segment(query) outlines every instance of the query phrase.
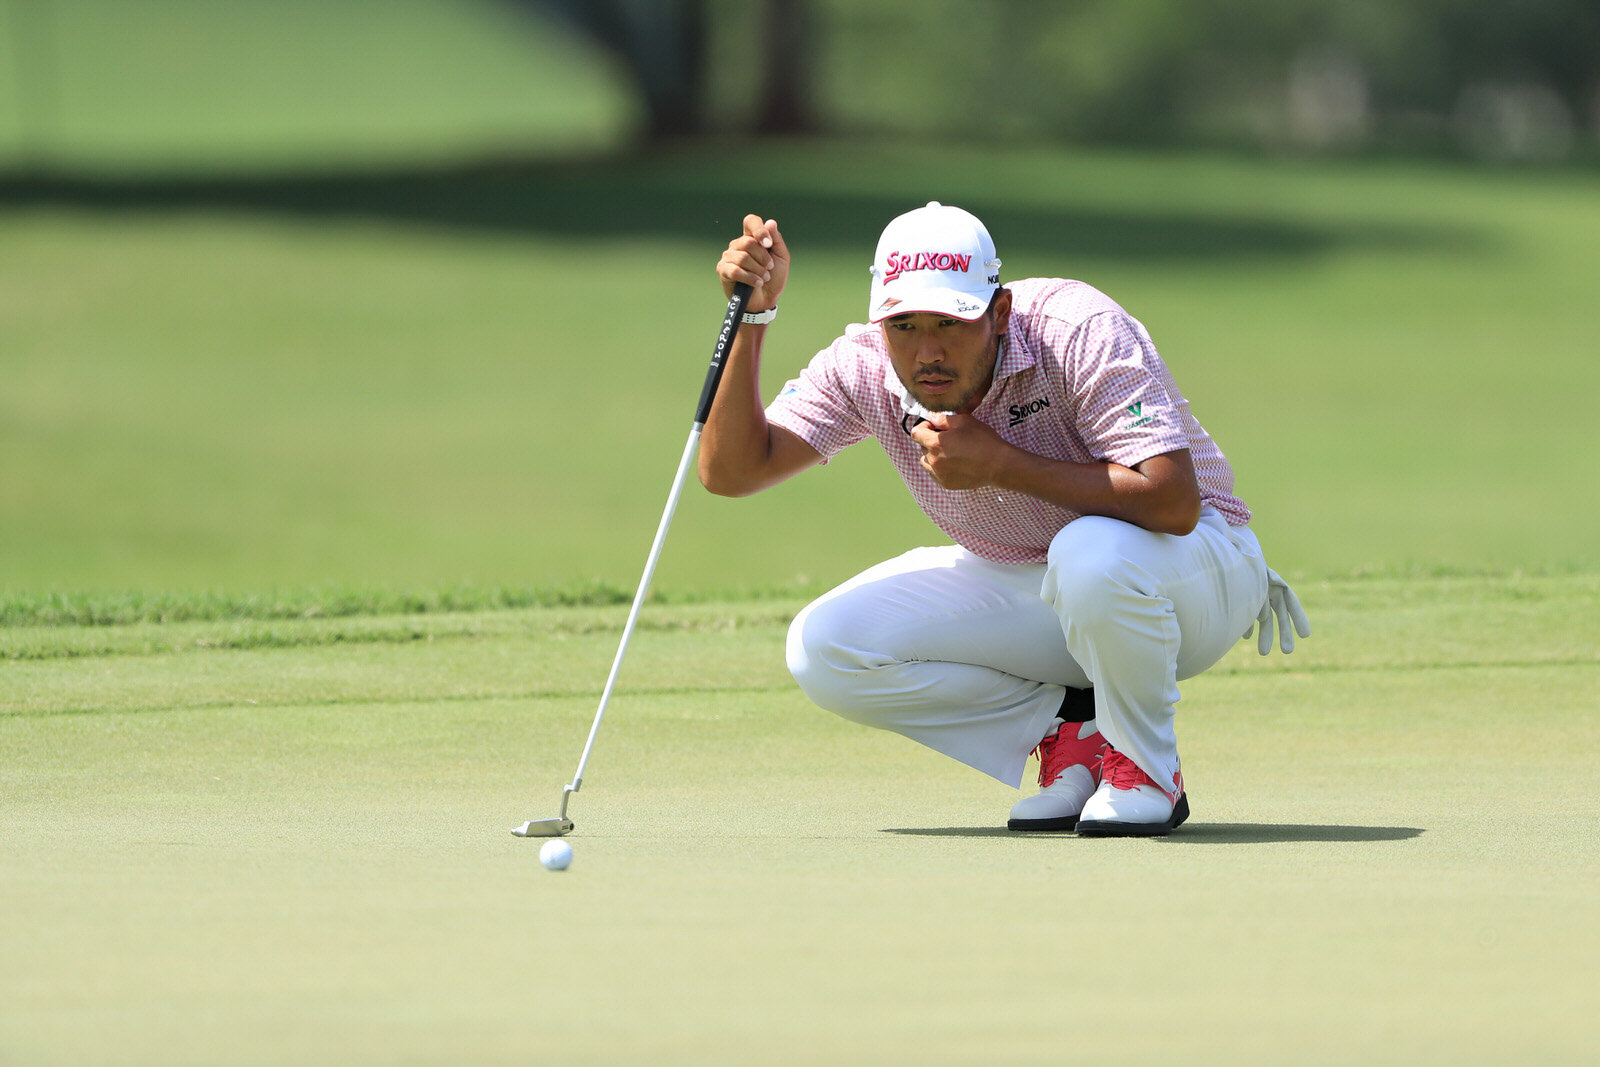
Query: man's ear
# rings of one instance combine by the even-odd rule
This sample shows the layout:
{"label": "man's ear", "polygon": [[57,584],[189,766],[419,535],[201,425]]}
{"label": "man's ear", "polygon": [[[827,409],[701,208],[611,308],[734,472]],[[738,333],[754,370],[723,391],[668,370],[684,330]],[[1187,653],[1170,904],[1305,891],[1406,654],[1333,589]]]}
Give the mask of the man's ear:
{"label": "man's ear", "polygon": [[996,333],[1003,335],[1008,331],[1012,302],[1012,294],[1009,289],[1001,288],[996,293],[992,303],[992,309]]}

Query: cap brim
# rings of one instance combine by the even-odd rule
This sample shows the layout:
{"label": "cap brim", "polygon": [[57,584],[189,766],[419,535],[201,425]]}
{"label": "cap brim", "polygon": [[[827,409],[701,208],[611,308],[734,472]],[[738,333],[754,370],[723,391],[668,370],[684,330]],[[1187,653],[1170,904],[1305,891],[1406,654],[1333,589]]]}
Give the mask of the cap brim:
{"label": "cap brim", "polygon": [[975,321],[983,316],[999,286],[995,285],[986,292],[975,293],[952,289],[918,289],[902,297],[890,292],[873,293],[873,303],[869,311],[868,323],[876,324],[899,315],[917,313],[929,313],[943,315],[967,321]]}

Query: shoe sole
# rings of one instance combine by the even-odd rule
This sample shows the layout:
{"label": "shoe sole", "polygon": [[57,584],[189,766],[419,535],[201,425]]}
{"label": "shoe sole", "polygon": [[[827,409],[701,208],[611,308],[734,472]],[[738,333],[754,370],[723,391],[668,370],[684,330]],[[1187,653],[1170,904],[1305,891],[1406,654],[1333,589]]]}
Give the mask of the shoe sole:
{"label": "shoe sole", "polygon": [[1077,816],[1062,817],[1041,819],[1008,819],[1007,829],[1011,831],[1031,832],[1052,831],[1071,831],[1077,827],[1079,821]]}
{"label": "shoe sole", "polygon": [[1161,823],[1134,823],[1105,820],[1079,820],[1076,832],[1081,836],[1124,837],[1142,837],[1166,835],[1186,821],[1190,813],[1186,794],[1180,794],[1169,819]]}

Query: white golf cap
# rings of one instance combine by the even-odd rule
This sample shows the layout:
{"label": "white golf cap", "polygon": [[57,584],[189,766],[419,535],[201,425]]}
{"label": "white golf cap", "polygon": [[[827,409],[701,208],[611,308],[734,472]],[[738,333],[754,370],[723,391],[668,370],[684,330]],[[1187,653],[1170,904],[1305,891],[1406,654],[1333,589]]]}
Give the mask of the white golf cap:
{"label": "white golf cap", "polygon": [[895,315],[917,312],[930,312],[972,321],[982,316],[999,285],[999,260],[987,229],[977,217],[959,208],[934,202],[899,216],[886,225],[878,243],[873,265],[868,321],[874,324]]}

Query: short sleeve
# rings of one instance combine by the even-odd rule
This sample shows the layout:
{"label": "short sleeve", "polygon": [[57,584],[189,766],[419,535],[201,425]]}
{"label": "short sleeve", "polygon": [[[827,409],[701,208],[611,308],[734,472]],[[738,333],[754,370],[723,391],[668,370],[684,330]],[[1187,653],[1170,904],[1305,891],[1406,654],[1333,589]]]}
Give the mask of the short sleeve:
{"label": "short sleeve", "polygon": [[789,380],[766,409],[768,421],[797,435],[826,459],[871,435],[870,427],[856,404],[852,401],[841,374],[842,347],[850,342],[842,339],[833,346],[818,353],[796,378]]}
{"label": "short sleeve", "polygon": [[1065,372],[1067,394],[1078,398],[1076,431],[1096,457],[1130,467],[1153,456],[1189,447],[1179,403],[1166,389],[1166,368],[1142,327],[1124,313],[1108,310],[1084,320],[1069,341]]}

